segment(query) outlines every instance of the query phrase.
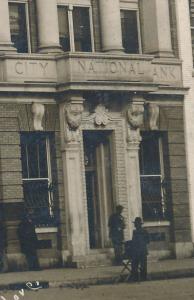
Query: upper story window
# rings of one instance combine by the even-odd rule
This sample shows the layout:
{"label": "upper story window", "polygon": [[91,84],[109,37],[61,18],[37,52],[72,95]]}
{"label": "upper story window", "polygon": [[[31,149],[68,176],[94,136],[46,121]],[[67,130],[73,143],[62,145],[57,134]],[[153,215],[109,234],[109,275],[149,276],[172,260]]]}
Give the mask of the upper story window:
{"label": "upper story window", "polygon": [[60,43],[64,51],[69,51],[90,52],[94,50],[93,39],[92,29],[91,12],[91,8],[89,7],[73,5],[68,5],[64,6],[60,5],[59,4],[58,9],[59,27]]}
{"label": "upper story window", "polygon": [[158,132],[147,132],[142,132],[142,141],[140,147],[140,154],[139,152],[140,160],[140,172],[141,188],[142,204],[142,208],[143,216],[144,220],[150,221],[154,220],[156,221],[163,220],[167,219],[167,212],[168,214],[167,206],[165,184],[165,180],[163,158],[163,135]]}
{"label": "upper story window", "polygon": [[122,2],[122,0],[120,4],[121,10],[121,18],[122,38],[124,51],[127,53],[135,54],[137,53],[141,53],[140,29],[139,22],[139,20],[138,1],[132,1]]}
{"label": "upper story window", "polygon": [[14,1],[16,2],[9,2],[9,10],[10,26],[11,40],[17,50],[17,52],[21,53],[25,53],[30,52],[30,47],[29,40],[28,35],[29,37],[28,18],[28,11],[27,4],[28,3],[24,2]]}

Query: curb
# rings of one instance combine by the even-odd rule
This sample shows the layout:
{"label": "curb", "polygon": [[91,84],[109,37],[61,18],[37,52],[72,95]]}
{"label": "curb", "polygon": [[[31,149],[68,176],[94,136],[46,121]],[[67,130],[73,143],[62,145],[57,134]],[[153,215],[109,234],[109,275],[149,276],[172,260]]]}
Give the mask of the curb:
{"label": "curb", "polygon": [[[127,275],[123,275],[119,277],[119,273],[118,276],[114,276],[108,277],[82,279],[64,282],[65,281],[39,281],[39,285],[40,285],[42,289],[55,288],[72,288],[81,289],[88,288],[89,286],[114,284],[118,284],[124,282],[126,282],[126,279]],[[159,272],[152,273],[148,274],[148,281],[161,280],[174,279],[194,277],[194,269],[190,269],[184,270],[178,270]],[[6,284],[0,285],[0,291],[11,290],[22,290],[20,289],[28,290],[32,290],[26,284],[26,282],[18,282],[16,283]]]}

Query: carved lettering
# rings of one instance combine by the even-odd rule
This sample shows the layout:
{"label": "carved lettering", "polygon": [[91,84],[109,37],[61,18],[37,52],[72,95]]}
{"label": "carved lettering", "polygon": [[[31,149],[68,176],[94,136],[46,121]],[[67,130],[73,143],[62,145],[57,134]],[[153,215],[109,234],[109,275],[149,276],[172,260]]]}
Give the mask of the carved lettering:
{"label": "carved lettering", "polygon": [[28,61],[17,61],[15,64],[15,70],[16,74],[20,75],[29,76],[40,76],[40,74],[45,77],[46,77],[46,70],[48,66],[48,62],[44,62]]}
{"label": "carved lettering", "polygon": [[20,75],[24,73],[24,67],[22,62],[16,62],[15,67],[15,72]]}
{"label": "carved lettering", "polygon": [[89,74],[91,72],[95,73],[95,70],[93,62],[90,62],[90,64],[88,70]]}
{"label": "carved lettering", "polygon": [[110,65],[110,72],[113,73],[118,73],[118,68],[116,62],[111,62]]}
{"label": "carved lettering", "polygon": [[86,70],[86,62],[84,61],[78,60],[78,64],[80,68],[79,67],[79,71],[80,69],[85,72]]}
{"label": "carved lettering", "polygon": [[43,72],[43,76],[46,76],[46,69],[48,65],[48,62],[42,63],[44,62],[40,62],[40,66],[42,67]]}

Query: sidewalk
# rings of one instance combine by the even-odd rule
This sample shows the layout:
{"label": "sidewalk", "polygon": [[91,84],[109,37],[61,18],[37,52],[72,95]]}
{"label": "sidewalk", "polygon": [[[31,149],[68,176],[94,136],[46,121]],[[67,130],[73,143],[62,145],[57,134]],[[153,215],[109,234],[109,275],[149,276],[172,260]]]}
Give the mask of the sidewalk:
{"label": "sidewalk", "polygon": [[[97,267],[82,269],[72,269],[68,268],[54,269],[49,269],[40,271],[3,273],[0,274],[0,290],[11,289],[15,289],[26,288],[26,283],[29,282],[33,283],[34,282],[39,281],[41,286],[45,288],[52,287],[83,287],[88,285],[107,284],[114,283],[118,277],[122,268],[121,266],[113,266],[111,267]],[[194,277],[194,258],[189,259],[179,260],[168,260],[153,262],[149,262],[148,267],[148,279],[152,280],[161,279],[175,278],[188,277]]]}

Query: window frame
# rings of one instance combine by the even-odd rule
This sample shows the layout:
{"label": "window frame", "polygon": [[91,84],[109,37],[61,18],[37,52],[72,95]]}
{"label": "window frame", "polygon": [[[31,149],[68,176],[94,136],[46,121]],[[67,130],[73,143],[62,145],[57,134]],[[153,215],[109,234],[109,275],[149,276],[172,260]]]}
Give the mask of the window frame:
{"label": "window frame", "polygon": [[69,30],[70,48],[70,52],[79,53],[80,51],[76,51],[75,49],[74,34],[73,15],[73,8],[76,7],[81,7],[88,8],[89,10],[89,15],[90,29],[91,47],[91,52],[87,52],[81,51],[82,54],[83,53],[94,53],[95,51],[94,37],[93,18],[92,13],[92,9],[90,1],[80,1],[83,3],[78,3],[77,0],[75,1],[65,1],[61,0],[63,1],[57,1],[57,7],[67,7],[68,22]]}
{"label": "window frame", "polygon": [[[140,18],[140,14],[138,0],[121,0],[120,3],[120,11],[124,10],[129,11],[136,11],[137,27],[138,41],[139,49],[139,53],[133,53],[135,54],[142,54],[142,44],[141,33]],[[132,56],[134,54],[132,53],[131,53]],[[127,54],[129,54],[128,52]]]}
{"label": "window frame", "polygon": [[[165,177],[164,162],[164,158],[163,141],[163,137],[164,139],[162,132],[158,131],[155,132],[158,134],[158,144],[159,158],[160,170],[160,174],[141,174],[141,168],[140,171],[140,190],[141,188],[141,178],[152,177],[160,177],[161,189],[160,187],[161,195],[161,204],[162,208],[165,208],[165,203],[166,199],[165,198],[166,196],[165,187],[163,187],[163,183],[165,182]],[[165,212],[164,210],[163,213],[164,218],[160,219],[159,221],[164,221],[168,221],[168,217],[165,217]],[[151,218],[149,219],[145,218],[145,221],[148,222],[153,222],[158,220],[154,220]],[[142,193],[141,195],[142,211],[142,216],[143,214],[143,204]],[[146,132],[150,132],[148,131],[142,131],[142,133]],[[168,208],[167,210],[167,215],[168,213]],[[151,131],[150,134],[152,133]]]}
{"label": "window frame", "polygon": [[[22,184],[23,182],[38,181],[48,181],[48,208],[50,216],[52,217],[54,216],[54,212],[52,208],[53,203],[52,198],[53,200],[53,191],[49,191],[49,186],[52,185],[53,180],[52,176],[51,163],[51,149],[49,132],[44,132],[45,136],[46,146],[47,167],[47,169],[48,177],[29,177],[29,171],[27,171],[28,175],[28,177],[23,177],[23,169],[22,172]],[[29,134],[37,133],[34,131],[28,132],[24,131],[21,131],[20,134],[22,137],[22,134]],[[28,155],[28,153],[26,153],[26,158]],[[21,160],[22,162],[22,158],[21,156]],[[25,150],[26,152],[26,147]],[[27,164],[28,166],[28,163]]]}
{"label": "window frame", "polygon": [[[8,0],[8,5],[9,3],[24,4],[25,6],[25,12],[26,22],[26,26],[27,40],[28,52],[23,53],[21,54],[29,53],[31,54],[32,53],[31,40],[30,28],[29,17],[29,5],[28,7],[29,1],[27,0]],[[10,33],[11,35],[11,32]]]}

